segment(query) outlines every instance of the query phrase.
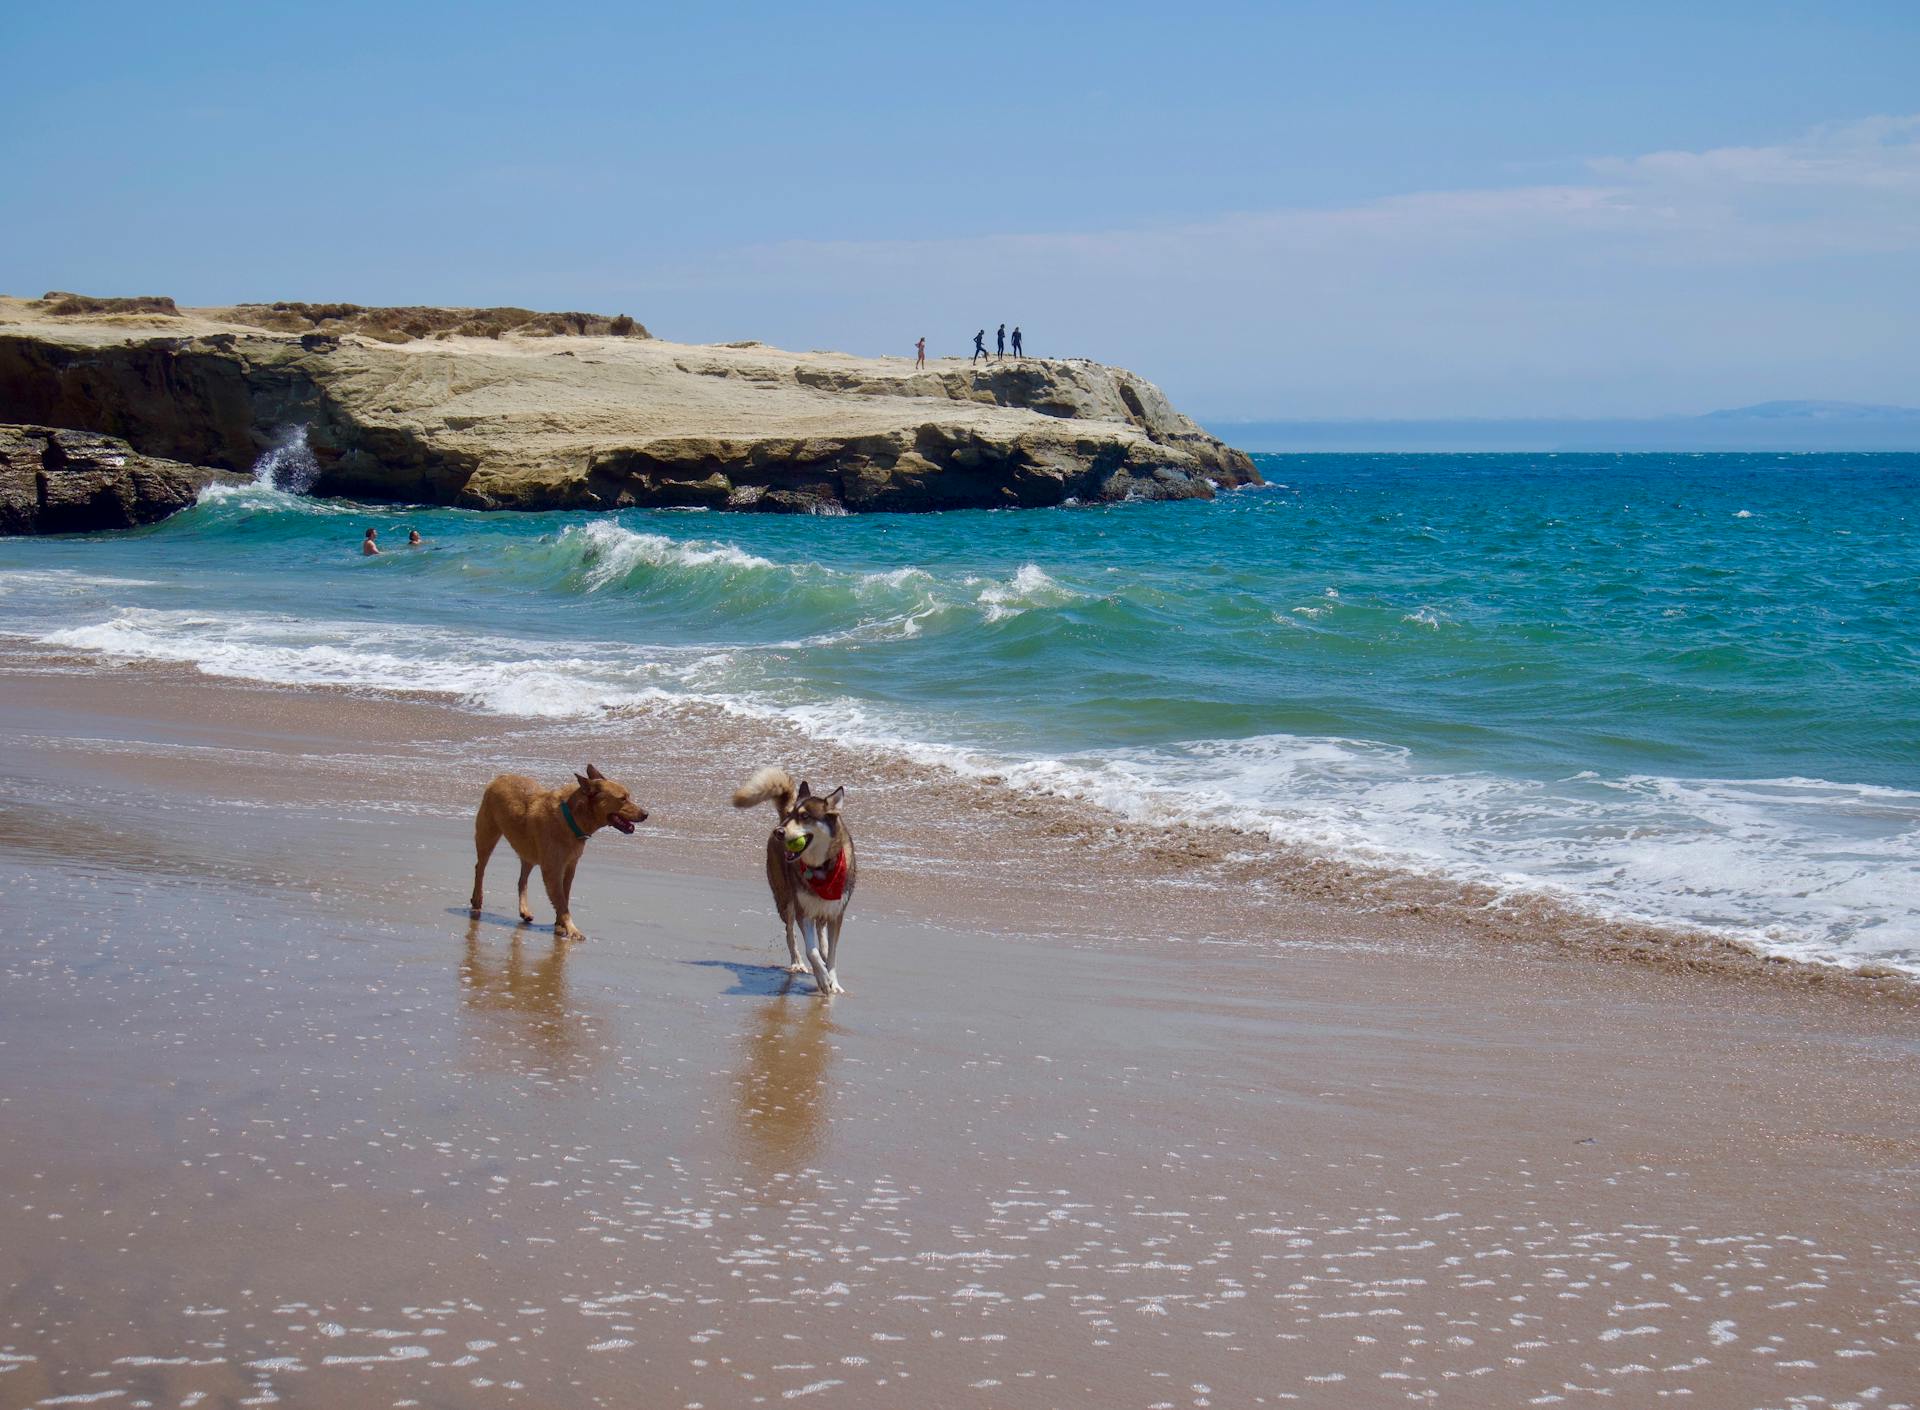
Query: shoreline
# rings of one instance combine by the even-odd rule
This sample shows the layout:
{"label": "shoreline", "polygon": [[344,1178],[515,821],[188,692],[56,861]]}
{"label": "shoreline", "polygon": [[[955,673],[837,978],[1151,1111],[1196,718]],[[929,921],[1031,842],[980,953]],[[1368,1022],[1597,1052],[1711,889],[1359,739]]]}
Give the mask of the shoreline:
{"label": "shoreline", "polygon": [[[1850,966],[1771,953],[1706,928],[1612,916],[1541,891],[1513,891],[1277,841],[1229,825],[1183,820],[1168,826],[1132,822],[1079,795],[1020,787],[994,772],[969,773],[894,748],[821,739],[793,725],[702,700],[665,698],[648,707],[624,706],[591,718],[514,717],[471,709],[450,692],[291,685],[204,674],[194,665],[113,658],[0,635],[0,679],[131,677],[181,688],[263,695],[281,709],[306,696],[366,710],[371,719],[388,707],[442,714],[468,738],[502,737],[541,750],[602,747],[609,759],[637,761],[652,751],[696,760],[729,749],[736,763],[662,781],[684,814],[698,815],[761,763],[815,760],[814,769],[955,830],[952,837],[888,840],[918,866],[978,863],[981,876],[957,888],[968,899],[936,908],[947,921],[1003,913],[1028,930],[1031,896],[1047,893],[1054,912],[1075,912],[1071,899],[1090,892],[1126,898],[1123,910],[1148,917],[1147,926],[1200,926],[1224,943],[1257,944],[1277,927],[1424,949],[1470,948],[1487,955],[1554,955],[1573,962],[1621,964],[1805,993],[1841,993],[1900,1008],[1920,1009],[1920,978],[1880,964]],[[1089,937],[1125,938],[1131,927],[1112,920],[1085,926]],[[693,850],[676,851],[676,870],[700,871]],[[692,834],[702,842],[731,834],[710,823]],[[460,806],[442,778],[438,796],[452,813]],[[953,856],[955,839],[964,839],[969,857]],[[1012,890],[998,880],[1012,873],[1023,878]]]}
{"label": "shoreline", "polygon": [[[1692,1392],[1695,1404],[1771,1404],[1816,1394],[1898,1408],[1919,1356],[1920,1138],[1907,1102],[1920,1062],[1910,1006],[1840,987],[1595,963],[1545,949],[1453,941],[1429,921],[1305,899],[1225,907],[1214,889],[1147,885],[1090,863],[1069,875],[1026,868],[1017,842],[1071,847],[1056,810],[1016,814],[1017,837],[956,867],[946,835],[917,827],[924,778],[860,779],[849,803],[864,880],[844,955],[849,996],[831,1002],[777,970],[785,959],[759,874],[765,811],[736,812],[708,787],[766,738],[746,728],[705,756],[626,721],[567,731],[499,723],[432,703],[207,682],[184,673],[7,674],[0,709],[0,877],[19,921],[0,942],[0,1395],[10,1404],[118,1392],[104,1403],[1306,1405],[1365,1410],[1410,1394],[1457,1407]],[[654,811],[638,836],[591,843],[574,896],[591,939],[556,948],[546,927],[510,924],[512,869],[496,857],[479,921],[468,920],[472,796],[495,769],[554,775],[586,750]]]}

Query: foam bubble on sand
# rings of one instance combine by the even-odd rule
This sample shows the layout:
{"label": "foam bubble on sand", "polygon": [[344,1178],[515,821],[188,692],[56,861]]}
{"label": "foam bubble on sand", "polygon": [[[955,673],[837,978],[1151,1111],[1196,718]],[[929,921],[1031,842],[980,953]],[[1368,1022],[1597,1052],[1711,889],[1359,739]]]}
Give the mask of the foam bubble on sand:
{"label": "foam bubble on sand", "polygon": [[422,1359],[430,1355],[429,1348],[418,1346],[395,1346],[386,1352],[379,1354],[353,1356],[343,1355],[328,1355],[321,1361],[324,1366],[373,1365]]}

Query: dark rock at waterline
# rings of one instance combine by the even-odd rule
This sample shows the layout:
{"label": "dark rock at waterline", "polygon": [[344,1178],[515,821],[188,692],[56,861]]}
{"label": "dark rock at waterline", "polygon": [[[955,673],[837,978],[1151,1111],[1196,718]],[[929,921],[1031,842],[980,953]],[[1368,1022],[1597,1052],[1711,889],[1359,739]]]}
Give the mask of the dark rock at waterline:
{"label": "dark rock at waterline", "polygon": [[14,535],[109,531],[154,522],[191,505],[203,487],[215,483],[248,484],[249,476],[140,455],[123,440],[93,433],[28,425],[0,424],[0,534]]}

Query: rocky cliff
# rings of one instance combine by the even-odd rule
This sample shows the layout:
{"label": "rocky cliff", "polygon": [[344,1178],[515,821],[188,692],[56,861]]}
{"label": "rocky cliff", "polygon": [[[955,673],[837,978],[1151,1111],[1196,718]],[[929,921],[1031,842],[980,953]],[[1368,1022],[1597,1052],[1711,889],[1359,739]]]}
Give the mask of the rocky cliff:
{"label": "rocky cliff", "polygon": [[[52,302],[0,299],[0,420],[88,430],[122,438],[141,454],[242,471],[290,427],[303,426],[320,471],[313,492],[477,507],[529,509],[682,506],[800,512],[1054,505],[1070,499],[1195,498],[1260,479],[1249,460],[1174,410],[1156,386],[1124,370],[1080,361],[1030,360],[978,366],[945,358],[916,373],[910,359],[785,352],[756,344],[684,345],[651,338],[628,319],[622,333],[566,333],[582,315],[540,315],[508,328],[478,316],[501,311],[359,310],[355,321],[321,324],[302,314],[306,333],[261,327],[260,308],[56,313]],[[406,313],[426,332],[395,343],[365,314]]]}
{"label": "rocky cliff", "polygon": [[45,427],[0,424],[0,534],[42,534],[123,529],[156,521],[192,504],[201,490],[210,483],[247,483],[247,476],[139,455],[124,441],[91,433]]}

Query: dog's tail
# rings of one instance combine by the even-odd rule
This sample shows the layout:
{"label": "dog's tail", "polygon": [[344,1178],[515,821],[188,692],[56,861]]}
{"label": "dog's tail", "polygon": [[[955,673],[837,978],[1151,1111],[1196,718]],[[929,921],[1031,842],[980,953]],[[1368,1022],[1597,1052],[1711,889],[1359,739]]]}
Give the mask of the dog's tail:
{"label": "dog's tail", "polygon": [[778,767],[770,766],[759,769],[748,780],[735,790],[732,796],[733,805],[738,808],[748,808],[767,801],[774,801],[783,815],[793,807],[797,796],[797,783],[787,771]]}

